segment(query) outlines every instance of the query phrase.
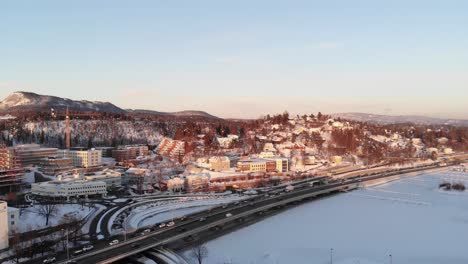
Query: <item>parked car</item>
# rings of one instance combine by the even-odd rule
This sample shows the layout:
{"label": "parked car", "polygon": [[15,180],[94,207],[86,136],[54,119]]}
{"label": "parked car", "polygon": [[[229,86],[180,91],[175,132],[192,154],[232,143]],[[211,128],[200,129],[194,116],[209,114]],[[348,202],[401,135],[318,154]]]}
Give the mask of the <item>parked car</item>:
{"label": "parked car", "polygon": [[176,224],[172,221],[168,223],[167,222],[167,227],[170,227],[175,225]]}
{"label": "parked car", "polygon": [[52,263],[56,261],[56,258],[54,257],[50,257],[46,258],[44,261],[43,259],[43,263]]}
{"label": "parked car", "polygon": [[166,224],[165,223],[161,223],[159,226],[159,228],[167,227],[166,226]]}
{"label": "parked car", "polygon": [[114,240],[110,242],[109,245],[111,246],[115,245],[119,243],[119,240]]}

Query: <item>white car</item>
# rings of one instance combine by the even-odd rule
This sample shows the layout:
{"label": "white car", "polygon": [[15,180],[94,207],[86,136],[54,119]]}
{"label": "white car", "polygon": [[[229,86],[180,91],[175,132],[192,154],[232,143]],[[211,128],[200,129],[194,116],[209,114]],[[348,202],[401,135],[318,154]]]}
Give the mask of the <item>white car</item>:
{"label": "white car", "polygon": [[94,247],[93,245],[88,245],[84,247],[83,246],[83,250],[84,252],[92,250]]}
{"label": "white car", "polygon": [[47,258],[44,260],[43,261],[44,264],[47,263],[52,263],[56,261],[56,258],[54,257],[51,257]]}
{"label": "white car", "polygon": [[109,245],[111,246],[115,245],[119,243],[119,240],[114,240],[110,242]]}
{"label": "white car", "polygon": [[167,222],[167,227],[170,227],[175,225],[176,224],[172,221],[168,223]]}
{"label": "white car", "polygon": [[166,224],[165,223],[161,223],[159,226],[159,228],[167,227],[166,226]]}
{"label": "white car", "polygon": [[227,213],[226,216],[227,217],[231,217],[233,215],[231,213]]}

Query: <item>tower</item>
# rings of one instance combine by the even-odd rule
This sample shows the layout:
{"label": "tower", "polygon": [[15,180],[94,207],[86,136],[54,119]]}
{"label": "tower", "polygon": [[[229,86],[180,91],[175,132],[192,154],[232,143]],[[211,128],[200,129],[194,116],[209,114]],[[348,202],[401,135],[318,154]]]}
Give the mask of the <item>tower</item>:
{"label": "tower", "polygon": [[66,125],[66,132],[65,130],[66,136],[66,149],[68,149],[69,150],[71,146],[70,129],[70,124],[69,111],[67,106],[66,113],[66,117],[65,121]]}

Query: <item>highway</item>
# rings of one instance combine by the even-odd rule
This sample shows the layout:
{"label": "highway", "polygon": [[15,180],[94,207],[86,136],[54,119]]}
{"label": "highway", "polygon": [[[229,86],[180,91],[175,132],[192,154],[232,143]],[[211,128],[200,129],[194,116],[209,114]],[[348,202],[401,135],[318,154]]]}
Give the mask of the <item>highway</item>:
{"label": "highway", "polygon": [[[328,183],[318,186],[313,186],[306,181],[295,185],[295,189],[290,192],[279,191],[279,189],[273,189],[267,195],[263,194],[255,196],[242,202],[238,202],[232,203],[194,214],[188,215],[186,219],[181,219],[175,220],[175,226],[162,228],[152,227],[152,232],[134,237],[133,236],[123,243],[122,238],[118,237],[122,242],[113,246],[108,245],[109,241],[99,241],[95,246],[94,250],[79,256],[72,258],[77,263],[111,263],[153,248],[167,245],[178,241],[193,240],[193,237],[206,232],[212,232],[213,230],[222,229],[223,225],[230,224],[236,224],[241,225],[249,217],[262,216],[264,212],[278,208],[282,208],[289,204],[300,202],[316,197],[338,192],[351,190],[356,188],[363,182],[410,172],[415,172],[434,168],[438,168],[438,165],[424,165],[422,166],[371,174],[369,175],[365,174],[350,178]],[[66,258],[63,254],[57,257],[62,260]],[[229,217],[225,217],[228,212],[233,215]],[[63,261],[59,263],[67,263]]]}

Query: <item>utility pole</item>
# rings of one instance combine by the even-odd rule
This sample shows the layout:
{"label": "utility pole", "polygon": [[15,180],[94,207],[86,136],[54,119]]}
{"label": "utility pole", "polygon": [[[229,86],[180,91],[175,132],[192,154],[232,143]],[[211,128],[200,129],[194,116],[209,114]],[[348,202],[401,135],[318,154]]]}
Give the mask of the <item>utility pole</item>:
{"label": "utility pole", "polygon": [[66,125],[66,149],[69,150],[70,150],[71,145],[70,128],[70,124],[69,111],[67,106],[66,113],[66,117],[65,121]]}
{"label": "utility pole", "polygon": [[333,264],[333,248],[331,248],[330,251],[330,264]]}
{"label": "utility pole", "polygon": [[390,260],[390,264],[394,263],[392,261],[392,254],[390,254],[389,257]]}
{"label": "utility pole", "polygon": [[124,221],[123,224],[123,229],[124,237],[124,241],[126,241],[127,237],[126,225],[126,221]]}
{"label": "utility pole", "polygon": [[66,244],[67,260],[71,259],[70,258],[69,251],[69,238],[68,231],[68,227],[64,230],[63,228],[62,231],[66,231]]}

